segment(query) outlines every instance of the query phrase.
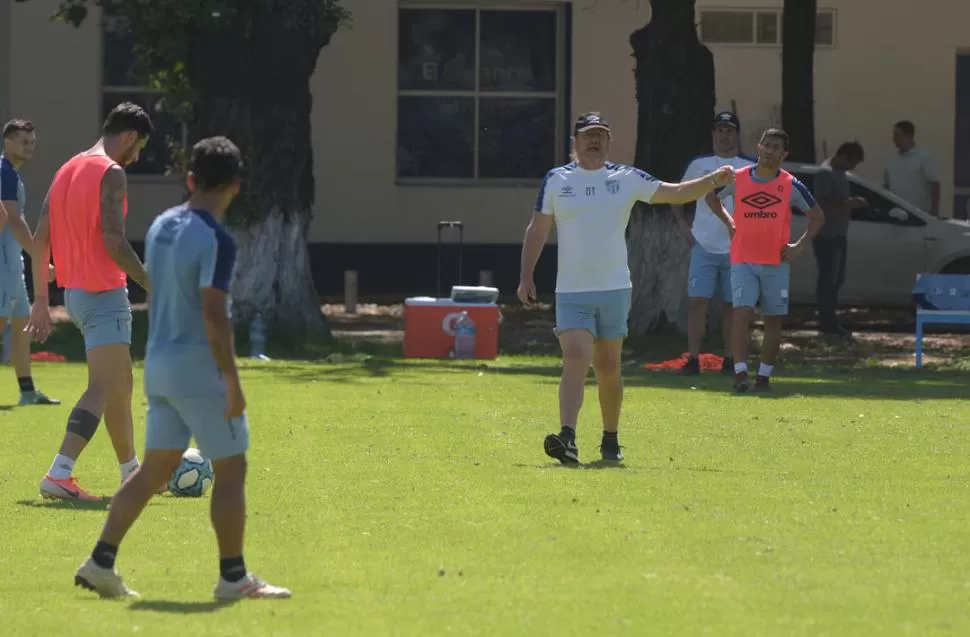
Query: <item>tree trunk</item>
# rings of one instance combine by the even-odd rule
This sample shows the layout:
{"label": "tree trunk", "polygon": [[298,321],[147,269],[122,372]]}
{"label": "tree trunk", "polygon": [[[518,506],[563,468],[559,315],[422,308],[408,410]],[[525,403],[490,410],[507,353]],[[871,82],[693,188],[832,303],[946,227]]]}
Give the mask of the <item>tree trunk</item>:
{"label": "tree trunk", "polygon": [[314,333],[324,329],[316,292],[313,286],[306,236],[310,217],[309,211],[301,215],[284,215],[277,207],[268,213],[263,221],[234,231],[238,247],[237,262],[248,267],[238,267],[232,290],[235,316],[237,307],[243,316],[250,316],[256,311],[262,312],[278,324],[301,333]]}
{"label": "tree trunk", "polygon": [[789,160],[811,163],[816,161],[814,114],[814,62],[817,0],[784,0],[782,26],[782,116],[783,126],[790,136]]}
{"label": "tree trunk", "polygon": [[[697,38],[694,0],[651,0],[652,14],[650,23],[632,34],[630,40],[636,62],[635,77],[638,106],[638,121],[635,165],[663,181],[678,183],[691,157],[711,151],[711,124],[716,103],[713,55]],[[633,300],[630,322],[631,335],[642,335],[671,321],[683,330],[686,325],[686,294],[689,247],[678,232],[669,206],[637,204],[627,231],[628,250],[633,286]]]}
{"label": "tree trunk", "polygon": [[298,28],[290,28],[279,15],[258,13],[252,16],[240,15],[234,27],[227,28],[219,38],[206,31],[192,38],[187,64],[191,85],[196,88],[190,140],[218,134],[227,135],[240,146],[246,161],[247,178],[226,219],[238,242],[237,265],[233,288],[234,316],[244,324],[258,311],[267,321],[291,333],[329,334],[311,275],[307,238],[312,215],[314,184],[310,122],[312,100],[309,85],[321,49],[326,43]]}

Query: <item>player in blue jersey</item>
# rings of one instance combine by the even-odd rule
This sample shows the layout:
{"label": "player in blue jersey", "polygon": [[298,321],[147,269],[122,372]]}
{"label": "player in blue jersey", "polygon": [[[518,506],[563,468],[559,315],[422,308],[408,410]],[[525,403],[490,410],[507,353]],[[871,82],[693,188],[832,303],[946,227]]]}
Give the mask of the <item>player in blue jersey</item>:
{"label": "player in blue jersey", "polygon": [[75,575],[75,583],[106,597],[136,596],[113,567],[120,543],[160,484],[172,475],[192,437],[202,453],[212,461],[216,478],[212,490],[211,515],[220,553],[220,576],[214,592],[216,599],[287,598],[291,591],[267,584],[247,570],[242,555],[244,537],[246,454],[249,443],[244,396],[236,366],[230,311],[229,286],[234,268],[236,249],[232,236],[220,225],[225,213],[240,188],[243,166],[239,149],[224,136],[201,140],[193,147],[188,183],[191,196],[186,203],[165,212],[154,221],[146,237],[146,266],[150,281],[149,332],[144,371],[147,400],[146,451],[142,465],[115,495],[99,542]]}
{"label": "player in blue jersey", "polygon": [[0,334],[10,325],[10,355],[17,378],[20,394],[19,405],[60,404],[58,400],[51,399],[35,388],[31,373],[30,338],[25,330],[30,314],[30,310],[25,282],[23,252],[32,250],[33,236],[25,221],[26,191],[19,171],[33,156],[36,140],[35,125],[27,119],[13,119],[3,126],[3,151],[0,155]]}

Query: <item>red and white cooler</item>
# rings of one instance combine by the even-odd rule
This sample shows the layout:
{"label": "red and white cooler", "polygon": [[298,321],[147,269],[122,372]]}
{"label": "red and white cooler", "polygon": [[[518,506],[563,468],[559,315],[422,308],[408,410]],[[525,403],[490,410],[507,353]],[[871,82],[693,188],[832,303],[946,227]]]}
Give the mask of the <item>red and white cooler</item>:
{"label": "red and white cooler", "polygon": [[[500,318],[500,311],[496,301],[498,292],[496,288],[455,286],[452,291],[452,298],[410,297],[405,300],[404,319],[404,357],[409,358],[449,358],[455,347],[455,323],[463,312],[467,312],[476,327],[475,359],[494,359],[497,355]],[[478,299],[489,299],[484,303]]]}

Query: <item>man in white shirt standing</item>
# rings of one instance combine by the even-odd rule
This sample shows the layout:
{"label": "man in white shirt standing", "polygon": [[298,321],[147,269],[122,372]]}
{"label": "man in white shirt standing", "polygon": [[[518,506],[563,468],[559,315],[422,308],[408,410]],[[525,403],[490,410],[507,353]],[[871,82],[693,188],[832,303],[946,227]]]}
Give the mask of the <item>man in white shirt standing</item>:
{"label": "man in white shirt standing", "polygon": [[623,393],[620,362],[623,340],[626,336],[632,289],[625,235],[632,208],[637,201],[655,204],[680,204],[696,200],[723,185],[733,183],[734,170],[727,166],[703,177],[677,184],[664,183],[641,170],[607,161],[612,137],[610,125],[596,112],[582,114],[574,124],[574,162],[552,170],[544,177],[523,242],[520,283],[517,291],[519,299],[528,306],[536,297],[533,271],[554,223],[558,234],[558,269],[556,291],[556,331],[563,353],[563,368],[559,391],[561,432],[547,435],[543,444],[546,454],[564,464],[579,464],[579,455],[575,440],[575,428],[584,396],[586,375],[592,365],[597,381],[604,434],[600,448],[603,460],[618,461],[623,459],[617,436]]}
{"label": "man in white shirt standing", "polygon": [[[731,237],[725,224],[712,212],[704,199],[697,200],[692,226],[688,225],[682,206],[676,204],[673,209],[678,225],[691,246],[688,276],[688,359],[678,373],[691,376],[700,374],[699,353],[706,327],[709,305],[718,291],[723,305],[723,330],[724,358],[721,372],[726,375],[734,374],[734,363],[730,346],[731,340],[732,301],[730,251]],[[733,112],[725,111],[717,114],[714,119],[712,136],[715,153],[698,156],[689,163],[682,178],[688,180],[711,174],[723,165],[737,169],[755,164],[757,159],[739,154],[739,120]],[[729,212],[734,208],[730,202],[725,207]]]}
{"label": "man in white shirt standing", "polygon": [[898,196],[935,216],[940,216],[940,182],[937,163],[931,152],[915,143],[915,127],[912,122],[904,120],[896,123],[893,129],[893,142],[898,151],[889,157],[884,176],[884,186]]}

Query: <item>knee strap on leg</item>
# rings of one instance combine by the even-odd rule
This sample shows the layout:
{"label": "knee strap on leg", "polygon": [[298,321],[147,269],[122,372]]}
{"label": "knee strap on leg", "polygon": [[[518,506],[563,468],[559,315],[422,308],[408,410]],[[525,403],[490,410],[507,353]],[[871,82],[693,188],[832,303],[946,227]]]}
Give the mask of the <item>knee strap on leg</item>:
{"label": "knee strap on leg", "polygon": [[75,434],[83,438],[87,441],[90,441],[96,432],[100,422],[100,417],[86,410],[75,408],[72,411],[68,419],[67,426],[67,431]]}

